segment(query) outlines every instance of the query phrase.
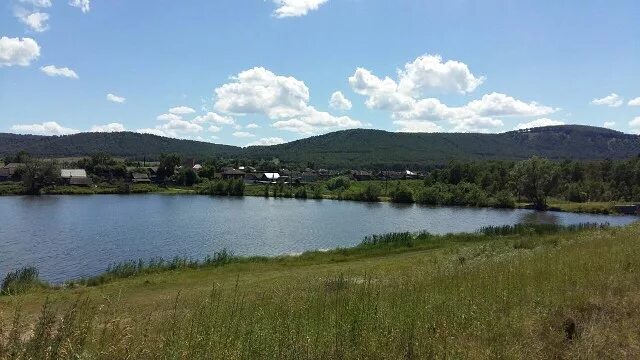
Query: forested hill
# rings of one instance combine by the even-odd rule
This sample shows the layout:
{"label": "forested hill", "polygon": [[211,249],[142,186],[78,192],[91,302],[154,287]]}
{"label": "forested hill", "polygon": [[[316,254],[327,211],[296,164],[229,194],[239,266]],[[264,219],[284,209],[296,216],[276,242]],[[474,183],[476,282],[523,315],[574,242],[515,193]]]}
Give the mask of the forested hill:
{"label": "forested hill", "polygon": [[365,130],[361,129],[340,131],[275,146],[245,149],[248,155],[276,156],[285,161],[312,161],[323,166],[379,168],[411,165],[419,167],[432,164],[441,164],[453,159],[464,160],[483,160],[494,159],[513,160],[524,159],[534,155],[555,159],[620,159],[640,154],[640,137],[602,128],[585,126],[568,125],[536,128],[522,131],[514,131],[497,134],[459,133],[397,133],[378,130]]}
{"label": "forested hill", "polygon": [[257,146],[245,148],[194,141],[173,139],[152,135],[127,132],[119,133],[86,133],[64,136],[41,136],[0,134],[0,154],[9,154],[24,150],[34,155],[61,157],[85,155],[101,151],[117,156],[136,158],[157,158],[161,153],[176,152],[186,157],[240,157],[259,160],[277,158],[285,162],[307,163],[312,161],[317,166],[333,168],[387,168],[411,166],[416,167],[445,163],[452,159],[465,160],[479,160],[498,159],[515,160],[537,155],[553,159],[620,159],[640,154],[640,140],[638,136],[598,127],[568,125],[536,128],[522,131],[514,131],[496,134],[460,133],[399,133],[366,129],[344,130],[274,146]]}
{"label": "forested hill", "polygon": [[84,133],[62,136],[44,136],[5,134],[0,133],[0,154],[14,154],[22,150],[36,156],[69,157],[82,156],[100,152],[104,152],[117,156],[140,159],[144,157],[151,158],[157,158],[162,153],[179,153],[186,157],[231,156],[237,155],[242,149],[238,147],[187,140],[181,140],[153,135],[130,132],[120,132],[116,133]]}

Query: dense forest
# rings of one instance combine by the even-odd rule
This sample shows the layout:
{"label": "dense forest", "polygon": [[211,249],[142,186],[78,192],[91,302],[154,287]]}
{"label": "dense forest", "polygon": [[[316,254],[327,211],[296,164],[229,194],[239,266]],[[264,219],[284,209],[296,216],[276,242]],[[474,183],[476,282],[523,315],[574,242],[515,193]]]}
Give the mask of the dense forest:
{"label": "dense forest", "polygon": [[177,153],[186,158],[229,158],[259,161],[277,159],[282,162],[304,166],[308,164],[331,169],[429,169],[453,160],[467,161],[486,160],[523,160],[535,155],[554,160],[572,159],[580,160],[624,159],[640,154],[640,141],[638,136],[602,128],[572,125],[546,127],[495,134],[461,133],[398,133],[366,129],[345,130],[312,137],[274,146],[254,146],[245,148],[127,132],[117,133],[86,133],[64,136],[44,136],[0,134],[0,155],[14,154],[22,150],[39,157],[67,157],[84,156],[100,152],[135,160],[150,159],[157,160],[162,153]]}

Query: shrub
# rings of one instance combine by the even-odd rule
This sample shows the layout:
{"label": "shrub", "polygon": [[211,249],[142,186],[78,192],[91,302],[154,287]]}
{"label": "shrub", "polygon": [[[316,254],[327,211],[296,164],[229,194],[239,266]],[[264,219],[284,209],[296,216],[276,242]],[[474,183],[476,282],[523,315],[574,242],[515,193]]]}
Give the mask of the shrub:
{"label": "shrub", "polygon": [[351,181],[348,177],[344,176],[340,176],[331,179],[326,182],[326,188],[332,191],[337,190],[348,190],[351,184]]}
{"label": "shrub", "polygon": [[416,202],[423,204],[432,205],[443,205],[450,204],[451,200],[451,194],[448,190],[448,188],[446,185],[438,184],[437,185],[426,187],[419,192],[416,196]]}
{"label": "shrub", "polygon": [[364,189],[354,195],[355,199],[362,201],[374,202],[379,201],[379,197],[381,193],[379,186],[369,183]]}
{"label": "shrub", "polygon": [[413,192],[405,185],[398,182],[395,187],[391,192],[391,201],[397,203],[411,203],[414,201],[413,196]]}
{"label": "shrub", "polygon": [[27,266],[7,274],[2,282],[0,286],[0,294],[11,295],[19,294],[25,292],[31,288],[41,285],[42,283],[39,279],[39,272],[35,267]]}
{"label": "shrub", "polygon": [[496,194],[493,202],[493,206],[499,208],[514,208],[516,203],[514,198],[509,191],[502,190],[497,193]]}

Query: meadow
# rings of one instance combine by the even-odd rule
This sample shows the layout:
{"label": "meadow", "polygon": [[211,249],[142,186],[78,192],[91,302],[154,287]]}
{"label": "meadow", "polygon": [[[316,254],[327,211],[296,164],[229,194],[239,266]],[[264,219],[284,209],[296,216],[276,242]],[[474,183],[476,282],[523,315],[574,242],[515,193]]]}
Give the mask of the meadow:
{"label": "meadow", "polygon": [[306,253],[299,256],[248,259],[228,257],[221,261],[168,268],[142,266],[138,272],[115,274],[90,286],[81,281],[56,288],[36,284],[21,294],[0,297],[0,358],[175,359],[219,358],[342,358],[346,359],[379,358],[486,358],[637,358],[640,354],[640,300],[637,295],[640,290],[640,225],[634,224],[625,228],[529,226],[484,229],[481,233],[440,236],[404,233],[367,237],[358,248]]}

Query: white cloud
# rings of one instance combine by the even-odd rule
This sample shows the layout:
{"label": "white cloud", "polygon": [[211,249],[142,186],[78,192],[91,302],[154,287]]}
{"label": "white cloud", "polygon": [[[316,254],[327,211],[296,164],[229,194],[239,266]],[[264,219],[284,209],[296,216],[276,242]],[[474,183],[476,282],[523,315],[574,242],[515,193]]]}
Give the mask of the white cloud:
{"label": "white cloud", "polygon": [[90,0],[70,0],[69,3],[70,6],[78,8],[84,13],[86,13],[90,11]]}
{"label": "white cloud", "polygon": [[188,121],[177,119],[172,119],[163,124],[156,127],[157,130],[161,130],[166,136],[179,138],[180,137],[184,137],[185,135],[196,134],[203,131],[203,127],[197,124]]}
{"label": "white cloud", "polygon": [[278,7],[274,12],[274,16],[278,18],[295,17],[304,16],[310,11],[317,10],[321,5],[325,4],[329,0],[274,0],[274,2]]}
{"label": "white cloud", "polygon": [[435,123],[430,121],[412,120],[397,120],[392,122],[400,127],[399,132],[413,132],[411,133],[425,132],[429,133],[436,132],[440,132],[444,130],[441,127]]}
{"label": "white cloud", "polygon": [[629,106],[640,106],[640,97],[636,97],[638,98],[631,99],[628,103]]}
{"label": "white cloud", "polygon": [[122,132],[126,131],[126,129],[123,124],[119,123],[109,123],[111,124],[102,125],[98,125],[92,126],[92,127],[90,131],[93,132]]}
{"label": "white cloud", "polygon": [[53,65],[49,65],[40,68],[42,72],[49,76],[56,77],[65,77],[69,78],[78,79],[78,76],[76,72],[66,67],[59,68]]}
{"label": "white cloud", "polygon": [[140,128],[142,129],[137,129],[136,132],[144,134],[150,134],[154,135],[167,137],[168,135],[162,130],[155,128]]}
{"label": "white cloud", "polygon": [[354,92],[367,97],[365,104],[369,109],[373,109],[389,111],[396,125],[400,126],[402,131],[435,131],[434,123],[440,121],[448,121],[453,127],[452,131],[467,132],[483,132],[505,125],[499,117],[538,116],[546,115],[559,110],[533,102],[525,102],[497,92],[484,95],[481,99],[474,100],[463,106],[453,107],[446,105],[436,98],[422,98],[422,93],[434,91],[466,93],[474,90],[485,78],[473,76],[465,64],[455,61],[442,62],[439,56],[425,55],[406,65],[404,70],[398,70],[399,83],[389,77],[380,78],[367,69],[357,68],[355,72],[348,80]]}
{"label": "white cloud", "polygon": [[191,114],[196,112],[195,110],[189,107],[183,106],[178,106],[180,107],[176,107],[169,109],[170,114],[183,115]]}
{"label": "white cloud", "polygon": [[124,103],[126,100],[126,98],[109,93],[109,94],[106,95],[106,99],[111,102],[118,103]]}
{"label": "white cloud", "polygon": [[40,55],[40,48],[36,41],[30,38],[9,38],[4,36],[0,38],[0,67],[5,66],[28,66],[33,61],[37,59]]}
{"label": "white cloud", "polygon": [[246,146],[268,146],[281,144],[285,143],[285,139],[278,137],[271,137],[267,138],[261,138],[258,140],[247,144]]}
{"label": "white cloud", "polygon": [[264,68],[257,67],[242,72],[232,78],[233,82],[225,84],[215,90],[217,97],[214,107],[218,111],[235,114],[255,114],[262,113],[272,118],[282,118],[296,116],[305,108],[309,98],[309,90],[303,82],[291,77],[279,76]]}
{"label": "white cloud", "polygon": [[443,62],[441,55],[430,55],[426,54],[417,58],[412,62],[405,64],[404,70],[399,70],[398,75],[399,79],[398,88],[401,93],[413,96],[421,96],[425,93],[438,92],[438,93],[455,92],[464,94],[473,91],[484,82],[485,78],[482,76],[478,77],[471,73],[467,65],[458,61],[450,60]]}
{"label": "white cloud", "polygon": [[591,103],[594,105],[602,105],[612,107],[618,107],[622,105],[623,103],[623,98],[621,98],[618,94],[614,93],[611,94],[602,98],[599,98],[593,99]]}
{"label": "white cloud", "polygon": [[158,115],[156,119],[162,121],[183,120],[182,119],[182,117],[178,115],[167,113]]}
{"label": "white cloud", "polygon": [[40,124],[31,124],[13,125],[10,130],[17,133],[29,134],[40,135],[65,135],[77,133],[80,131],[70,128],[66,128],[62,126],[56,122],[45,122]]}
{"label": "white cloud", "polygon": [[635,118],[629,122],[629,125],[633,132],[639,134],[640,134],[640,116]]}
{"label": "white cloud", "polygon": [[212,123],[220,125],[233,125],[234,121],[232,117],[228,116],[223,116],[212,112],[208,112],[207,114],[198,116],[191,121],[197,124]]}
{"label": "white cloud", "polygon": [[[326,112],[322,112],[309,105],[309,90],[305,83],[293,77],[280,76],[262,67],[257,67],[242,72],[232,78],[232,82],[223,85],[215,89],[216,97],[214,108],[218,111],[229,114],[245,115],[252,114],[262,114],[275,122],[273,127],[304,133],[313,133],[318,130],[335,127],[342,128],[360,126],[360,122],[345,116],[336,117]],[[296,123],[295,127],[289,126]]]}
{"label": "white cloud", "polygon": [[259,128],[261,127],[257,124],[255,123],[251,123],[245,126],[247,127],[245,128],[250,129],[254,129]]}
{"label": "white cloud", "polygon": [[346,111],[351,109],[352,105],[351,101],[347,99],[341,91],[335,91],[331,96],[329,102],[330,107],[334,109],[339,110]]}
{"label": "white cloud", "polygon": [[282,120],[275,122],[272,126],[279,129],[303,134],[313,134],[315,130],[315,127],[301,120],[297,119],[291,119],[289,120]]}
{"label": "white cloud", "polygon": [[216,133],[221,131],[222,129],[223,128],[213,125],[211,125],[208,129],[209,133],[210,132]]}
{"label": "white cloud", "polygon": [[608,121],[610,122],[604,122],[603,127],[611,129],[614,127],[616,123],[612,121]]}
{"label": "white cloud", "polygon": [[562,121],[554,120],[546,118],[543,118],[539,119],[524,123],[520,123],[513,129],[516,130],[529,129],[531,128],[549,126],[563,125],[566,124]]}
{"label": "white cloud", "polygon": [[49,19],[49,14],[41,12],[34,12],[30,13],[25,10],[21,8],[17,8],[15,12],[15,16],[32,30],[36,32],[43,32],[49,29],[47,22]]}
{"label": "white cloud", "polygon": [[52,4],[50,0],[20,0],[21,3],[26,3],[38,8],[47,8],[52,6]]}
{"label": "white cloud", "polygon": [[236,137],[242,138],[255,137],[255,135],[251,133],[247,132],[237,131],[238,132],[234,132],[232,135]]}
{"label": "white cloud", "polygon": [[550,114],[558,110],[550,107],[541,105],[535,102],[527,103],[513,98],[504,94],[494,92],[494,93],[484,95],[480,100],[475,100],[467,104],[466,108],[481,116],[538,116]]}

